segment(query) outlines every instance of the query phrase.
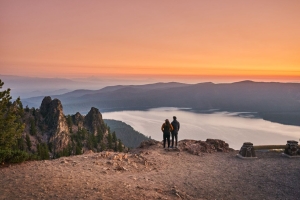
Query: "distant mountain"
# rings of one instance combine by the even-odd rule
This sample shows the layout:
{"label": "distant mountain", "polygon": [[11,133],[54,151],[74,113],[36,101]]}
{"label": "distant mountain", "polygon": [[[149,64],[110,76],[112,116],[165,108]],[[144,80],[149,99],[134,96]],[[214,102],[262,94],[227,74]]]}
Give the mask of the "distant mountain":
{"label": "distant mountain", "polygon": [[108,85],[108,82],[99,78],[96,83],[94,79],[94,81],[90,81],[87,79],[81,79],[83,80],[77,79],[73,80],[64,78],[51,78],[29,77],[18,76],[6,75],[0,75],[0,79],[5,83],[5,88],[11,88],[11,94],[14,98],[21,97],[22,99],[27,98],[39,96],[43,97],[49,95],[58,95],[62,94],[78,89],[82,89],[86,88],[93,89],[97,89],[102,88]]}
{"label": "distant mountain", "polygon": [[112,79],[105,77],[98,77],[76,78],[71,79],[63,78],[50,78],[30,77],[7,75],[0,75],[0,79],[6,84],[4,89],[8,88],[12,88],[11,94],[13,98],[21,97],[21,99],[39,96],[58,95],[71,91],[76,90],[86,89],[93,90],[100,89],[109,85],[126,84],[130,81],[131,83],[136,82],[145,83],[150,81],[140,81],[116,79]]}
{"label": "distant mountain", "polygon": [[[232,112],[257,112],[259,116],[267,120],[273,121],[285,124],[300,125],[300,83],[287,83],[242,81],[243,82],[221,84],[207,83],[192,84],[170,83],[161,83],[144,85],[112,86],[97,90],[75,91],[61,95],[54,96],[54,98],[58,98],[63,102],[65,113],[73,113],[77,111],[85,113],[93,106],[99,108],[102,112],[124,110],[140,110],[158,107],[185,107],[190,108],[197,112],[213,109]],[[38,98],[24,99],[25,105],[36,106],[36,102],[42,101]]]}
{"label": "distant mountain", "polygon": [[18,76],[4,75],[0,75],[0,79],[5,83],[5,87],[7,87],[11,88],[11,95],[15,98],[19,96],[22,98],[27,98],[29,97],[41,95],[41,96],[59,94],[65,93],[75,89],[73,85],[77,85],[77,82],[68,79],[56,78],[49,78],[27,77]]}
{"label": "distant mountain", "polygon": [[141,133],[135,130],[129,125],[121,121],[108,119],[103,119],[106,124],[110,127],[110,131],[113,132],[115,132],[117,137],[118,138],[122,141],[125,146],[129,147],[134,148],[138,147],[141,143],[141,142],[150,139]]}
{"label": "distant mountain", "polygon": [[[122,91],[122,93],[126,92],[126,90],[133,90],[142,92],[143,91],[149,91],[157,89],[161,90],[164,89],[168,89],[187,86],[189,84],[178,83],[173,82],[169,83],[159,83],[143,85],[129,85],[125,86],[121,85],[112,86],[108,86],[98,90],[74,90],[74,91],[59,95],[51,95],[52,98],[56,98],[60,99],[63,103],[63,104],[67,103],[69,105],[65,107],[67,111],[67,113],[73,113],[73,109],[69,109],[68,110],[69,106],[73,107],[72,104],[74,102],[76,107],[76,103],[78,99],[84,98],[88,96],[89,95],[104,95],[109,94],[118,93],[118,91]],[[31,107],[38,107],[44,96],[36,96],[38,97],[34,97],[22,99],[22,101],[24,105],[28,105]],[[79,111],[83,113],[87,113],[87,110],[81,108],[84,108],[81,106]]]}

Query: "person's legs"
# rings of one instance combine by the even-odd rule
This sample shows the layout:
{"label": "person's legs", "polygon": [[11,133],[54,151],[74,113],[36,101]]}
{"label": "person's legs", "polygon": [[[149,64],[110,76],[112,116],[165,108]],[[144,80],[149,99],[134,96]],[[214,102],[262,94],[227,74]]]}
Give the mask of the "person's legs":
{"label": "person's legs", "polygon": [[[172,140],[171,147],[174,147],[174,138],[175,134],[173,132],[172,135]],[[176,145],[177,147],[177,142]]]}
{"label": "person's legs", "polygon": [[163,133],[163,146],[165,149],[166,140],[167,138],[165,133]]}
{"label": "person's legs", "polygon": [[170,133],[168,134],[167,135],[168,147],[169,149],[170,145]]}
{"label": "person's legs", "polygon": [[[175,139],[175,145],[177,148],[178,137],[178,133],[176,133],[175,135],[174,133]],[[172,144],[172,146],[173,146],[173,145]]]}

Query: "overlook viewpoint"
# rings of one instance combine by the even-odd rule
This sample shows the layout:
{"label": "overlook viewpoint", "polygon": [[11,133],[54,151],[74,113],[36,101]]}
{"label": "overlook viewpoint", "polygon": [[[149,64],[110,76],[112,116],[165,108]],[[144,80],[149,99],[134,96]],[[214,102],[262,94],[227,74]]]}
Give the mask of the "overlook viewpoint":
{"label": "overlook viewpoint", "polygon": [[189,145],[198,143],[197,141],[183,140],[179,142],[179,151],[165,151],[160,142],[151,140],[143,143],[137,148],[128,153],[104,152],[95,153],[87,152],[83,155],[59,158],[54,160],[32,161],[0,168],[1,179],[0,184],[1,199],[138,199],[188,199],[192,200],[201,199],[294,199],[300,195],[300,172],[298,168],[300,164],[300,159],[291,159],[284,157],[278,152],[257,152],[257,159],[240,159],[236,157],[237,152],[229,148],[223,142],[219,143],[219,151],[207,147],[204,152],[193,153]]}

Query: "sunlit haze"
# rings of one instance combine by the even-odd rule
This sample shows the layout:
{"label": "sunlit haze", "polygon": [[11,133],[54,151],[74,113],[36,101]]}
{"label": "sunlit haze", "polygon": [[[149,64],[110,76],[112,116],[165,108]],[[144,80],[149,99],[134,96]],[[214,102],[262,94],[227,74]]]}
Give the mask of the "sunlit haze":
{"label": "sunlit haze", "polygon": [[262,0],[244,1],[236,0],[214,1],[200,1],[196,0],[184,1],[100,1],[58,0],[46,1],[34,0],[20,1],[0,0],[0,74],[37,77],[81,78],[90,76],[115,79],[192,82],[212,81],[217,82],[228,82],[248,79],[264,81],[300,82],[300,0]]}

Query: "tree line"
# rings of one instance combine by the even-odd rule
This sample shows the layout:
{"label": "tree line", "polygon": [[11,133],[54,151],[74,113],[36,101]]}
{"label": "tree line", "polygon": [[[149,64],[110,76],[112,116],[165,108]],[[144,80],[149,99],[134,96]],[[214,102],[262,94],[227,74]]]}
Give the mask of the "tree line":
{"label": "tree line", "polygon": [[[76,131],[72,129],[74,123],[70,115],[66,116],[67,121],[71,136],[70,142],[66,148],[59,152],[52,152],[53,148],[53,144],[49,141],[45,142],[43,138],[43,134],[48,129],[41,123],[39,123],[40,117],[37,109],[33,108],[23,107],[20,97],[13,101],[10,93],[11,89],[2,90],[4,83],[0,78],[0,159],[0,163],[17,163],[29,160],[40,160],[49,159],[51,154],[53,159],[63,156],[78,155],[84,153],[84,149],[96,151],[110,150],[123,152],[124,146],[121,141],[116,136],[115,132],[110,133],[110,129],[105,123],[106,134],[101,127],[97,127],[97,135],[91,134],[84,128],[81,128]],[[36,141],[34,146],[32,142],[33,138]],[[28,127],[26,131],[26,123]]]}

